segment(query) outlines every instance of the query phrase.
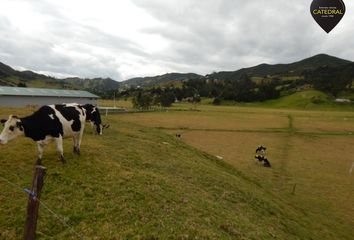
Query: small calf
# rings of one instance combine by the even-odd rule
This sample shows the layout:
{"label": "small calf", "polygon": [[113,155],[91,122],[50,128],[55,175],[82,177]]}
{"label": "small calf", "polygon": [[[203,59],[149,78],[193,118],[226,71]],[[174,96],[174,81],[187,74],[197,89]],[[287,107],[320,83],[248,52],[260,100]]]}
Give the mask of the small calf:
{"label": "small calf", "polygon": [[181,138],[181,134],[178,134],[177,132],[176,137],[177,138]]}

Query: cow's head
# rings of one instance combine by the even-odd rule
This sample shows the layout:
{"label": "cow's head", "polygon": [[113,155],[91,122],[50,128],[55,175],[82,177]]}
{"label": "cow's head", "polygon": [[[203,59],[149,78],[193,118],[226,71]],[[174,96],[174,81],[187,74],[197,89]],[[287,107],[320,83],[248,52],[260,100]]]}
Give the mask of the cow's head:
{"label": "cow's head", "polygon": [[99,110],[96,106],[89,104],[87,104],[83,106],[86,110],[86,115],[87,115],[86,119],[91,122],[91,124],[95,126],[96,132],[97,134],[102,135],[104,129],[109,127],[109,124],[102,124],[101,118]]}
{"label": "cow's head", "polygon": [[103,128],[101,119],[99,111],[97,107],[93,106],[92,109],[91,114],[91,118],[90,120],[95,127],[96,128],[96,132],[97,134],[102,135],[103,131]]}
{"label": "cow's head", "polygon": [[103,133],[103,129],[109,128],[111,126],[108,124],[103,124],[96,122],[93,121],[92,123],[95,127],[96,129],[96,133],[100,135],[104,134]]}
{"label": "cow's head", "polygon": [[2,118],[1,122],[4,127],[0,135],[0,144],[5,144],[9,141],[14,139],[24,134],[24,129],[22,123],[22,122],[18,117],[10,115],[8,119],[9,120],[3,119]]}

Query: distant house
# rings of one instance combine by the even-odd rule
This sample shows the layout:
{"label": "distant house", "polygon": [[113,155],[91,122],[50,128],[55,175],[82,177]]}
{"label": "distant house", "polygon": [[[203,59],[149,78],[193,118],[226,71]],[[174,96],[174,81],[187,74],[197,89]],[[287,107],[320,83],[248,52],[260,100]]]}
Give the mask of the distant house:
{"label": "distant house", "polygon": [[17,107],[36,106],[40,106],[49,104],[70,103],[76,102],[74,103],[84,104],[88,103],[93,104],[97,104],[99,97],[93,94],[86,91],[67,90],[53,89],[31,88],[12,87],[8,87],[0,86],[0,107]]}

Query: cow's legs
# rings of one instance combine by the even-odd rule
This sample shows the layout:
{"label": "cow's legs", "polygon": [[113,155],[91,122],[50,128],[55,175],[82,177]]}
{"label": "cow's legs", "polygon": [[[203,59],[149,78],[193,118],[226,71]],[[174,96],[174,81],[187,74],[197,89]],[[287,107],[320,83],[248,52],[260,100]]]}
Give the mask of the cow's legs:
{"label": "cow's legs", "polygon": [[79,148],[81,145],[82,138],[84,131],[84,130],[83,128],[80,132],[79,139]]}
{"label": "cow's legs", "polygon": [[77,152],[79,156],[80,154],[80,150],[81,142],[84,131],[84,125],[81,130],[77,136]]}
{"label": "cow's legs", "polygon": [[79,141],[80,135],[79,133],[75,133],[73,137],[74,145],[74,152],[78,154],[79,156],[80,154],[80,143]]}
{"label": "cow's legs", "polygon": [[66,161],[63,154],[63,143],[62,136],[57,137],[59,138],[55,138],[55,142],[57,151],[60,153],[60,158],[63,163],[66,163]]}
{"label": "cow's legs", "polygon": [[44,147],[45,145],[41,142],[37,142],[38,154],[38,158],[36,163],[37,165],[41,165],[41,162],[43,154]]}
{"label": "cow's legs", "polygon": [[73,151],[74,153],[78,153],[77,144],[77,136],[74,135],[73,138]]}

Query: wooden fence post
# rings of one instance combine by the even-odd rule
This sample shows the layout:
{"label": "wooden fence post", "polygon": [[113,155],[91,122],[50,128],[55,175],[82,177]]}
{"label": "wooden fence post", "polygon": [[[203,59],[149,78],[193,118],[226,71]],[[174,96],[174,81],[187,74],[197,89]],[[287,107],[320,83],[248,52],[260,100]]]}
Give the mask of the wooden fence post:
{"label": "wooden fence post", "polygon": [[33,177],[32,182],[31,190],[28,191],[29,195],[27,210],[27,214],[25,226],[24,237],[25,240],[34,240],[36,236],[36,229],[39,206],[39,203],[41,191],[44,183],[44,178],[46,170],[46,168],[42,166],[37,165],[35,168]]}

